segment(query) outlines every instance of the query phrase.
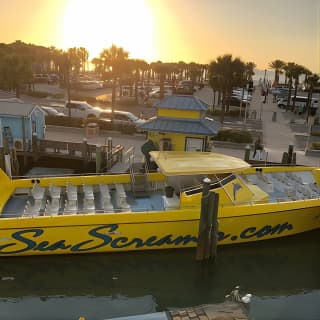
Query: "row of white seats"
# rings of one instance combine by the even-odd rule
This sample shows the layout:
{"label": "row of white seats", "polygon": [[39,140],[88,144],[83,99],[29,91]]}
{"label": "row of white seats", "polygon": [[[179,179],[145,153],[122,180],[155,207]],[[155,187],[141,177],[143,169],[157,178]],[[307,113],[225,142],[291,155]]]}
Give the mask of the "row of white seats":
{"label": "row of white seats", "polygon": [[[43,211],[44,215],[58,215],[60,208],[64,214],[78,213],[78,186],[69,184],[65,187],[66,198],[63,206],[61,203],[61,195],[63,194],[62,187],[51,184],[48,188],[48,192],[46,192],[46,188],[36,184],[33,188],[31,192],[34,201],[27,201],[24,212],[24,216],[36,216],[40,214],[40,211]],[[101,208],[97,211],[110,212],[114,212],[115,209],[112,203],[109,185],[105,184],[101,184],[96,186],[100,192],[101,202]],[[115,189],[114,198],[117,210],[124,211],[132,211],[127,201],[127,195],[125,190],[123,184],[114,184]],[[93,185],[83,185],[83,212],[95,212],[96,208],[95,206],[94,187]],[[47,199],[47,195],[49,195],[50,199]]]}

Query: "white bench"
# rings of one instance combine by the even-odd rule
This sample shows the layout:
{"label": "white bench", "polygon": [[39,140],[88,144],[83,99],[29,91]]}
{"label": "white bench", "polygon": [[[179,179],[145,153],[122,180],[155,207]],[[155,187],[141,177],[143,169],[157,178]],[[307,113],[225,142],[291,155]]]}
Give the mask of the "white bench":
{"label": "white bench", "polygon": [[111,196],[109,188],[109,186],[104,184],[100,184],[99,186],[101,198],[102,207],[104,212],[114,212],[114,208],[111,202]]}
{"label": "white bench", "polygon": [[127,197],[126,193],[122,184],[115,184],[116,191],[115,194],[115,200],[117,208],[118,208],[122,211],[131,211],[130,206],[127,202]]}

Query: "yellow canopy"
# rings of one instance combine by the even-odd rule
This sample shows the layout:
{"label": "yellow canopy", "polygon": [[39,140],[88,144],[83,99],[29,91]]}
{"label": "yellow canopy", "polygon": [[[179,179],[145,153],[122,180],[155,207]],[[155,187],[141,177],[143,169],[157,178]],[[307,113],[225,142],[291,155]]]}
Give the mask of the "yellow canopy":
{"label": "yellow canopy", "polygon": [[178,175],[184,175],[224,173],[228,173],[242,170],[250,167],[250,164],[240,159],[233,157],[221,154],[206,152],[191,152],[169,151],[152,151],[149,153],[158,166],[163,174],[167,176]]}

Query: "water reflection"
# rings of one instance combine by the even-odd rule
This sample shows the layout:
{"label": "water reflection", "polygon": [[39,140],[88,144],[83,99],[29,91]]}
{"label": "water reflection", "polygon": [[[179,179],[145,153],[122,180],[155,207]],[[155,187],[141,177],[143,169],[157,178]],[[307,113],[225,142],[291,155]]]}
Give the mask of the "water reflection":
{"label": "water reflection", "polygon": [[[110,254],[0,258],[0,277],[13,277],[13,280],[2,280],[0,288],[0,298],[18,298],[15,308],[22,303],[25,308],[31,307],[40,310],[36,305],[42,305],[57,300],[62,307],[54,307],[56,314],[52,319],[63,319],[62,309],[67,310],[74,314],[69,300],[78,301],[80,312],[87,302],[95,304],[88,319],[100,319],[94,311],[105,307],[105,318],[109,317],[106,299],[112,301],[120,301],[118,297],[124,297],[130,302],[129,298],[140,299],[148,297],[150,303],[145,304],[150,311],[209,303],[221,302],[226,294],[237,284],[241,285],[242,293],[249,292],[258,297],[269,296],[273,297],[290,295],[320,289],[320,235],[318,231],[295,237],[246,245],[219,247],[217,264],[195,262],[195,249],[188,250]],[[134,310],[124,307],[117,316],[131,314],[144,313],[144,309],[139,307]],[[10,300],[2,300],[0,302],[0,309],[3,313],[11,304]],[[59,296],[63,298],[50,298],[45,301],[45,297]],[[25,297],[36,297],[31,301]]]}

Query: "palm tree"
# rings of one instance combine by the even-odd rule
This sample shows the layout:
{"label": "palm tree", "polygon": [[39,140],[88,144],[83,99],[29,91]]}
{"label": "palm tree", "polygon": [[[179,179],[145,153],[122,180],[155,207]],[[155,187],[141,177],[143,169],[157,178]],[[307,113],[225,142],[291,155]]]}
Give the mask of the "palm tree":
{"label": "palm tree", "polygon": [[71,48],[69,48],[67,52],[68,53],[71,70],[77,75],[79,74],[81,65],[81,61],[79,56],[78,53],[78,49],[75,47]]}
{"label": "palm tree", "polygon": [[0,62],[0,73],[1,77],[0,82],[8,89],[15,90],[17,99],[20,95],[21,86],[32,81],[33,76],[32,67],[32,63],[33,61],[31,57],[19,54],[8,54],[3,56]]}
{"label": "palm tree", "polygon": [[306,80],[306,84],[308,87],[308,93],[307,110],[307,121],[310,113],[310,108],[313,92],[313,88],[317,85],[320,78],[317,74],[312,74],[308,76]]}
{"label": "palm tree", "polygon": [[278,59],[269,63],[269,68],[274,69],[275,71],[275,76],[274,81],[272,86],[274,86],[278,84],[279,82],[279,76],[283,71],[286,64],[284,61]]}
{"label": "palm tree", "polygon": [[286,112],[290,106],[291,102],[291,95],[292,91],[293,79],[295,82],[295,87],[293,103],[293,110],[295,107],[295,98],[297,94],[297,90],[299,83],[299,76],[303,74],[305,69],[306,68],[293,62],[288,62],[283,68],[285,71],[286,78],[290,80],[288,82],[289,88],[287,101]]}
{"label": "palm tree", "polygon": [[201,66],[198,64],[194,62],[190,62],[188,68],[189,66],[189,70],[190,78],[192,82],[192,92],[194,91],[194,87],[197,80],[198,83],[200,81],[201,73]]}
{"label": "palm tree", "polygon": [[151,63],[151,66],[154,71],[155,72],[159,75],[160,85],[160,99],[163,99],[164,97],[164,83],[166,76],[166,74],[170,71],[170,67],[169,64],[165,63],[163,63],[160,61],[156,62]]}
{"label": "palm tree", "polygon": [[247,81],[251,81],[252,80],[252,76],[255,74],[254,69],[256,68],[256,64],[253,62],[247,62],[245,65],[245,71],[246,79]]}
{"label": "palm tree", "polygon": [[[244,62],[242,62],[240,58],[233,59],[232,54],[225,54],[225,55],[217,57],[215,61],[211,62],[209,68],[209,72],[210,78],[215,77],[220,91],[223,97],[222,110],[221,116],[221,120],[222,124],[224,120],[225,107],[225,103],[226,99],[223,98],[231,95],[233,87],[242,83],[245,72],[245,66]],[[229,106],[227,101],[227,111]]]}
{"label": "palm tree", "polygon": [[77,49],[77,54],[80,60],[82,70],[83,74],[86,70],[86,65],[88,60],[89,54],[88,50],[86,48],[82,47],[81,47]]}
{"label": "palm tree", "polygon": [[116,85],[118,77],[120,77],[126,61],[128,60],[129,55],[130,54],[121,47],[118,47],[114,45],[113,44],[110,48],[106,49],[103,50],[100,54],[100,59],[102,60],[105,72],[108,67],[108,69],[111,73],[113,78],[112,89],[112,108],[114,107],[116,100]]}

